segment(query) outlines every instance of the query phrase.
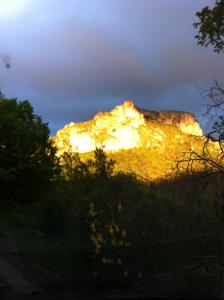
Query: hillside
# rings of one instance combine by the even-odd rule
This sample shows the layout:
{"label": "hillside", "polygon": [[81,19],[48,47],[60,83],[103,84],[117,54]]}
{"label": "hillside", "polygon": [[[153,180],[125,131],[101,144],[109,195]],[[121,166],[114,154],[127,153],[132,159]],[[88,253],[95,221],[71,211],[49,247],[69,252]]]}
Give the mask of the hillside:
{"label": "hillside", "polygon": [[[164,111],[156,112],[138,108],[132,101],[128,100],[121,105],[116,106],[111,112],[99,112],[93,119],[89,121],[77,123],[71,123],[58,131],[54,140],[57,147],[59,157],[63,152],[70,151],[80,153],[83,158],[89,158],[96,147],[102,147],[109,154],[107,155],[117,161],[116,171],[122,171],[135,173],[142,177],[153,179],[160,178],[171,174],[173,168],[177,161],[193,150],[200,152],[205,141],[200,125],[193,114],[188,112]],[[211,148],[216,152],[215,143],[211,143]]]}

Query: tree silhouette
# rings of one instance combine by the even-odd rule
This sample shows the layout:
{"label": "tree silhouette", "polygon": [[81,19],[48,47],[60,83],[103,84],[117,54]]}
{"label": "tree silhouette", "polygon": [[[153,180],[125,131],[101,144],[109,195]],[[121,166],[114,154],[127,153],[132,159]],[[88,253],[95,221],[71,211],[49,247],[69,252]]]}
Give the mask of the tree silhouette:
{"label": "tree silhouette", "polygon": [[199,19],[199,21],[194,23],[194,27],[198,29],[199,31],[197,35],[196,36],[197,42],[198,40],[198,45],[204,46],[206,47],[210,45],[213,46],[214,51],[218,53],[223,52],[224,50],[224,0],[216,0],[215,4],[213,8],[209,8],[208,6],[204,7],[201,11],[197,12],[196,15]]}

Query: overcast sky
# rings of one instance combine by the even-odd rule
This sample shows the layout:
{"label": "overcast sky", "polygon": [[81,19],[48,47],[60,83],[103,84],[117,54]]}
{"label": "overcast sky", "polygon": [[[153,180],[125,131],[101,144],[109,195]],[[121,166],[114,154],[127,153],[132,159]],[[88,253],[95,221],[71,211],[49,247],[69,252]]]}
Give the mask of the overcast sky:
{"label": "overcast sky", "polygon": [[[211,48],[198,47],[194,38],[196,32],[191,23],[196,22],[195,12],[207,5],[213,5],[215,1],[203,0],[0,0],[0,53],[1,57],[0,72],[0,87],[7,98],[16,97],[20,100],[28,99],[34,107],[36,113],[40,114],[45,121],[49,122],[52,134],[71,121],[75,122],[87,120],[100,110],[109,110],[129,97],[134,100],[139,107],[155,110],[168,109],[192,111],[199,117],[203,110],[202,97],[205,89],[210,87],[215,79],[223,81],[224,55],[214,53]],[[4,67],[9,61],[12,66],[8,69]]]}

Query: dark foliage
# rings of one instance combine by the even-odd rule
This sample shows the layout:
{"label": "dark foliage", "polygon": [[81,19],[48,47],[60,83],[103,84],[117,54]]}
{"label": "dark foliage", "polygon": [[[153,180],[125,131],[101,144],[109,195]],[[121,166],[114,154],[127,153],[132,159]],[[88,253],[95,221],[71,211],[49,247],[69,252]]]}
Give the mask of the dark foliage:
{"label": "dark foliage", "polygon": [[212,46],[215,52],[219,53],[224,51],[224,0],[216,0],[214,7],[210,9],[208,6],[204,7],[201,11],[196,13],[196,15],[199,19],[199,22],[194,23],[194,27],[199,29],[199,33],[196,36],[199,45],[207,47],[208,45]]}
{"label": "dark foliage", "polygon": [[11,198],[17,201],[31,201],[31,199],[37,198],[41,190],[51,179],[56,171],[55,150],[54,148],[49,140],[49,129],[47,124],[42,121],[41,117],[34,114],[33,109],[28,101],[24,101],[18,102],[17,99],[9,99],[1,98],[0,101],[0,185],[2,197]]}

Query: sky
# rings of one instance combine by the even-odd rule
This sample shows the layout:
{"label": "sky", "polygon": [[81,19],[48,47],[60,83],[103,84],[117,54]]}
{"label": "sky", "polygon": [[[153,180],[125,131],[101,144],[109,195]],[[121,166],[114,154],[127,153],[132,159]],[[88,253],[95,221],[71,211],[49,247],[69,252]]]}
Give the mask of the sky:
{"label": "sky", "polygon": [[28,99],[33,106],[36,113],[42,116],[44,121],[49,123],[52,136],[67,123],[89,120],[99,111],[111,110],[114,106],[120,104],[126,99],[133,99],[137,106],[151,110],[167,109],[193,112],[200,120],[205,108],[206,101],[204,97],[206,90],[212,86],[214,79],[223,82],[224,56],[213,52],[212,48],[199,47],[194,37],[197,32],[192,24],[197,20],[195,13],[206,5],[213,6],[215,1],[209,0],[28,0],[0,0],[0,89],[7,98]]}

